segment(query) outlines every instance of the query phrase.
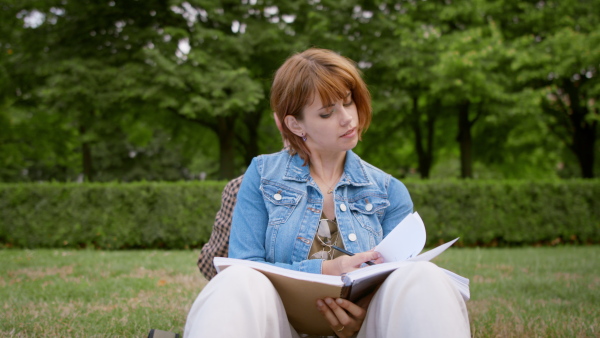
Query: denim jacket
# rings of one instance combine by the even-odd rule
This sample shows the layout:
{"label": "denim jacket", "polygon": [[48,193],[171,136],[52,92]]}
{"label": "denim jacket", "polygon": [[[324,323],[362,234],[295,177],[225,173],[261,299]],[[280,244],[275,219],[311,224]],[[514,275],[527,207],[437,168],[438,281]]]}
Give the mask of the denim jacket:
{"label": "denim jacket", "polygon": [[[259,156],[254,159],[245,174],[237,198],[237,203],[234,210],[230,238],[229,257],[244,259],[269,263],[285,268],[312,273],[321,273],[322,259],[307,259],[321,217],[323,202],[323,194],[316,183],[310,175],[309,166],[303,166],[303,161],[298,155],[290,156],[286,149],[277,153]],[[335,214],[345,249],[356,253],[371,250],[407,215],[412,212],[413,204],[405,186],[398,180],[362,160],[353,151],[347,151],[343,174],[334,189]]]}

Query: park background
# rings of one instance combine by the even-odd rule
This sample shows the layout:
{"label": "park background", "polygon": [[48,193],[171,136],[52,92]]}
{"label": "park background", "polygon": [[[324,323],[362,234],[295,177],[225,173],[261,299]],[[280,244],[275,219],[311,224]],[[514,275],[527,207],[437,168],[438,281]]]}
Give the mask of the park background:
{"label": "park background", "polygon": [[74,1],[8,0],[0,3],[0,247],[0,334],[10,336],[142,336],[152,327],[181,333],[186,311],[204,282],[194,267],[198,249],[208,239],[225,181],[242,174],[254,155],[281,150],[281,139],[273,121],[268,99],[273,73],[286,58],[309,47],[329,48],[356,61],[373,96],[373,123],[355,150],[362,158],[405,182],[427,227],[428,246],[461,237],[456,246],[435,262],[471,278],[474,298],[469,304],[474,336],[598,336],[600,267],[597,259],[600,230],[599,134],[600,1],[481,1],[235,0],[78,2]]}

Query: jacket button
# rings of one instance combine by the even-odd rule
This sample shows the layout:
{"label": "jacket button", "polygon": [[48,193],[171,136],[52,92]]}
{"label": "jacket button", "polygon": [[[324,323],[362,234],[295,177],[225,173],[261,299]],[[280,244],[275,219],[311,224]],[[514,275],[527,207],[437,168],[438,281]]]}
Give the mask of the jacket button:
{"label": "jacket button", "polygon": [[281,194],[277,193],[273,195],[274,199],[278,201],[282,199],[282,198]]}
{"label": "jacket button", "polygon": [[354,241],[358,240],[357,239],[357,238],[356,234],[352,233],[348,235],[348,239],[353,242]]}
{"label": "jacket button", "polygon": [[371,211],[373,209],[373,205],[371,203],[367,203],[369,204],[366,204],[366,211]]}
{"label": "jacket button", "polygon": [[342,211],[346,211],[347,209],[347,208],[345,204],[340,204],[340,210]]}

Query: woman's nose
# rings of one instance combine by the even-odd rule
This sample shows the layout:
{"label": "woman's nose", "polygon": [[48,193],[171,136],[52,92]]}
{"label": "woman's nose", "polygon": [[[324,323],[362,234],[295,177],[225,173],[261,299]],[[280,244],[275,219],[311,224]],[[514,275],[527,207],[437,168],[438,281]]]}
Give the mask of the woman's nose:
{"label": "woman's nose", "polygon": [[340,113],[341,118],[340,119],[340,123],[342,126],[346,126],[347,125],[352,121],[353,117],[351,111],[350,112],[346,106],[345,108],[343,104],[341,105],[340,106]]}

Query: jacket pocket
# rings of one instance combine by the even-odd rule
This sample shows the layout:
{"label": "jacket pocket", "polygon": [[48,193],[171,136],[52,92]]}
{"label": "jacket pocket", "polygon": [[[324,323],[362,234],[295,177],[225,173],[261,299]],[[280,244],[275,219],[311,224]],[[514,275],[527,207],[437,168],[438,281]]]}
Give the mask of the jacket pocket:
{"label": "jacket pocket", "polygon": [[386,208],[390,205],[390,203],[386,196],[380,192],[376,191],[365,191],[349,199],[349,207],[350,209],[362,228],[368,231],[372,240],[372,244],[377,244],[382,240],[383,232],[381,224],[381,220]]}
{"label": "jacket pocket", "polygon": [[261,189],[269,217],[269,226],[276,226],[285,223],[289,218],[303,196],[304,192],[294,189],[276,182],[263,179],[261,182]]}

